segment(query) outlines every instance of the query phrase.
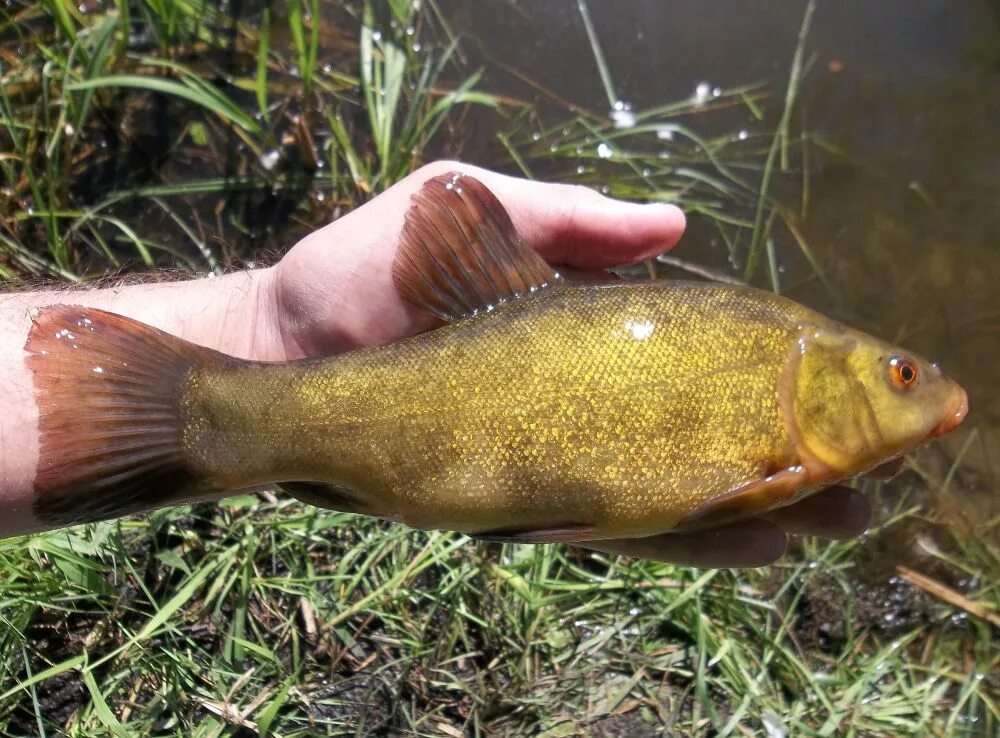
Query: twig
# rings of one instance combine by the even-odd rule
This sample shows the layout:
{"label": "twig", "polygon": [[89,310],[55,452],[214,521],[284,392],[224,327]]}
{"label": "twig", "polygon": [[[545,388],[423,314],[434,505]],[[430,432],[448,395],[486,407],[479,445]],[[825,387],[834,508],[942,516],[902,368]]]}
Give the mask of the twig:
{"label": "twig", "polygon": [[996,627],[1000,629],[1000,615],[954,590],[932,579],[905,566],[900,565],[896,567],[898,574],[909,583],[950,604],[961,609],[974,616],[987,621]]}

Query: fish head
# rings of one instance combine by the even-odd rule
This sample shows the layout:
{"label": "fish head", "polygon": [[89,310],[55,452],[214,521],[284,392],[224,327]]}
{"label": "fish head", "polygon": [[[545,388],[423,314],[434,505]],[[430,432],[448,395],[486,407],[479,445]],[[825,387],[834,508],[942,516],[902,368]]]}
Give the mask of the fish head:
{"label": "fish head", "polygon": [[829,480],[852,477],[872,469],[958,427],[968,412],[967,392],[936,365],[915,354],[855,330],[833,325],[803,329],[786,370],[784,407],[791,438],[803,463],[814,470],[814,477]]}

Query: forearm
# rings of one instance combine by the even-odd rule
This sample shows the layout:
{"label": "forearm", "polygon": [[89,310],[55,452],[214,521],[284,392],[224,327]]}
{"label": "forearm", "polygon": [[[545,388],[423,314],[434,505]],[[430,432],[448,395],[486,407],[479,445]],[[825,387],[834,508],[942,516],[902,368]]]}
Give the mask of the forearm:
{"label": "forearm", "polygon": [[217,278],[92,290],[73,289],[67,290],[0,294],[0,384],[4,389],[4,406],[0,411],[0,536],[16,535],[39,527],[32,513],[33,484],[38,458],[38,416],[31,376],[24,362],[23,347],[31,325],[31,314],[41,307],[54,304],[75,304],[98,308],[131,317],[192,342],[243,358],[275,360],[285,357],[273,306],[272,270],[233,273]]}

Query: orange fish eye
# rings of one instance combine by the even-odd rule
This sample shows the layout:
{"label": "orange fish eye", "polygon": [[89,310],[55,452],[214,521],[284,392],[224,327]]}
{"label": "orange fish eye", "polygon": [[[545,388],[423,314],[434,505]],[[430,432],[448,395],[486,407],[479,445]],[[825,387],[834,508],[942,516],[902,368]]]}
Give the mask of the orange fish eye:
{"label": "orange fish eye", "polygon": [[889,364],[889,377],[893,387],[899,390],[907,390],[912,389],[916,382],[918,377],[918,369],[915,363],[911,360],[902,356],[897,356],[890,359]]}

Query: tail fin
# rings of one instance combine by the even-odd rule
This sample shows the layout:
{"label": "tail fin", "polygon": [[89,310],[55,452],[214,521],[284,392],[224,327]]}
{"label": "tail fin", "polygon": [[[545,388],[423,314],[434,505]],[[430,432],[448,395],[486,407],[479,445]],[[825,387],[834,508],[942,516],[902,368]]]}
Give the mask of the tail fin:
{"label": "tail fin", "polygon": [[122,316],[80,306],[56,306],[43,309],[34,320],[25,345],[27,365],[32,372],[39,414],[40,450],[35,482],[34,514],[42,523],[57,526],[116,517],[167,504],[182,494],[204,487],[198,475],[188,466],[182,444],[181,400],[184,384],[192,368],[207,361],[225,360],[223,356]]}

